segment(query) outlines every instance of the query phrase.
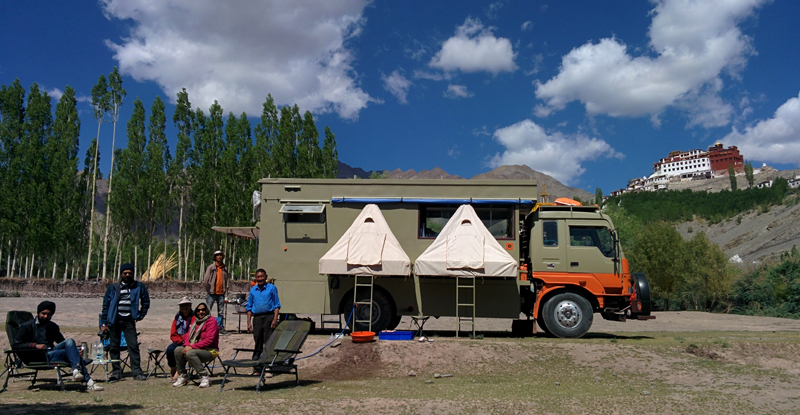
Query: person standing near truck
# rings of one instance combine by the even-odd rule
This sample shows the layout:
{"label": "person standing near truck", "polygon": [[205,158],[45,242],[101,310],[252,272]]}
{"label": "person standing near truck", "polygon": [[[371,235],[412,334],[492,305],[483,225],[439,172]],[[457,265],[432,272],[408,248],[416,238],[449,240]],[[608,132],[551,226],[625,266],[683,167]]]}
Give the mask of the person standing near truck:
{"label": "person standing near truck", "polygon": [[223,262],[225,256],[223,252],[218,250],[214,252],[214,262],[206,269],[203,284],[207,294],[206,302],[209,306],[209,314],[215,303],[217,303],[219,327],[220,332],[224,332],[224,303],[227,291],[229,276],[227,267]]}
{"label": "person standing near truck", "polygon": [[247,323],[248,331],[253,333],[255,343],[254,348],[253,360],[257,360],[260,356],[264,346],[275,328],[277,327],[281,305],[278,296],[278,291],[274,284],[267,282],[268,275],[264,269],[257,269],[255,278],[256,285],[251,288],[248,295],[247,306]]}

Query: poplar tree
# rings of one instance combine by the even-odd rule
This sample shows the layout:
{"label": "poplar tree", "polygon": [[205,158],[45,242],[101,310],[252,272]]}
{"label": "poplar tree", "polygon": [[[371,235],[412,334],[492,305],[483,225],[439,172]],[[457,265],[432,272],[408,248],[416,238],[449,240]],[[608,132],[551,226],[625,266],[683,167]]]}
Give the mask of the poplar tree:
{"label": "poplar tree", "polygon": [[275,169],[275,174],[276,178],[290,178],[295,177],[296,157],[295,152],[296,138],[292,112],[291,108],[285,106],[280,108],[280,117],[278,129],[278,136],[274,146],[272,156]]}
{"label": "poplar tree", "polygon": [[731,189],[733,192],[737,191],[737,181],[733,164],[729,164],[728,168],[729,180],[730,178]]}
{"label": "poplar tree", "polygon": [[748,161],[745,165],[744,169],[745,173],[745,176],[748,182],[749,188],[753,188],[752,187],[754,183],[754,169],[751,162]]}
{"label": "poplar tree", "polygon": [[106,201],[105,234],[103,244],[103,261],[102,278],[106,280],[107,270],[108,242],[111,220],[111,204],[109,203],[112,197],[112,188],[114,165],[116,126],[119,119],[119,113],[123,100],[126,95],[126,91],[122,87],[122,79],[118,71],[117,67],[114,66],[108,80],[109,85],[108,96],[109,113],[113,127],[111,158],[111,165],[108,182],[108,189]]}
{"label": "poplar tree", "polygon": [[[150,224],[151,231],[149,238],[151,245],[157,225],[161,225],[164,233],[164,256],[166,260],[168,240],[168,228],[171,221],[170,214],[170,195],[172,184],[167,175],[167,168],[172,160],[167,142],[165,130],[166,124],[165,106],[161,98],[157,96],[152,105],[149,120],[149,139],[145,151],[145,174],[147,182],[147,192],[148,208],[145,216]],[[148,266],[152,264],[149,257]]]}
{"label": "poplar tree", "polygon": [[319,145],[319,134],[310,111],[306,111],[303,118],[302,127],[297,147],[297,166],[296,177],[303,178],[316,178],[321,177],[321,170],[320,165],[321,157]]}
{"label": "poplar tree", "polygon": [[179,221],[177,238],[178,258],[178,278],[185,277],[184,271],[188,274],[188,270],[182,268],[183,264],[182,258],[183,252],[184,220],[186,208],[186,202],[191,181],[188,174],[191,145],[191,139],[194,129],[194,115],[185,87],[177,95],[177,103],[173,118],[173,122],[178,130],[178,138],[176,146],[175,157],[170,164],[169,175],[175,183],[173,198],[179,200]]}
{"label": "poplar tree", "polygon": [[[14,195],[20,193],[20,174],[22,170],[20,147],[24,129],[25,115],[25,91],[17,78],[9,87],[3,85],[0,89],[0,192],[4,195]],[[6,276],[11,277],[20,243],[21,227],[17,217],[24,212],[21,205],[13,197],[0,197],[0,237],[4,238],[0,243],[7,241],[6,266]]]}
{"label": "poplar tree", "polygon": [[96,189],[96,185],[98,173],[99,149],[99,144],[100,130],[106,114],[109,110],[109,105],[108,84],[104,75],[100,75],[98,81],[92,89],[91,94],[92,98],[91,103],[93,110],[93,116],[97,120],[98,126],[97,134],[95,141],[93,163],[93,170],[91,184],[91,193],[89,218],[88,239],[89,240],[85,275],[84,279],[88,280],[90,272],[92,255],[92,249],[94,237],[94,212]]}
{"label": "poplar tree", "polygon": [[336,144],[335,135],[331,132],[330,128],[326,125],[324,132],[325,137],[322,150],[322,159],[321,163],[322,169],[322,178],[336,178],[338,173],[338,152],[336,148]]}
{"label": "poplar tree", "polygon": [[[77,174],[79,137],[81,125],[77,109],[77,102],[74,89],[67,86],[56,107],[55,120],[53,128],[53,133],[45,146],[45,152],[48,168],[46,179],[48,184],[47,190],[51,204],[52,230],[50,236],[52,247],[63,247],[65,264],[65,279],[69,258],[69,250],[77,245],[80,226],[80,206],[84,191],[78,180]],[[56,272],[57,248],[53,252],[53,278]]]}
{"label": "poplar tree", "polygon": [[256,182],[262,178],[271,177],[278,177],[274,157],[274,151],[278,139],[279,125],[278,111],[274,103],[274,100],[270,93],[267,97],[262,107],[262,113],[259,122],[254,130],[256,139],[253,156],[255,164],[253,172],[253,180]]}

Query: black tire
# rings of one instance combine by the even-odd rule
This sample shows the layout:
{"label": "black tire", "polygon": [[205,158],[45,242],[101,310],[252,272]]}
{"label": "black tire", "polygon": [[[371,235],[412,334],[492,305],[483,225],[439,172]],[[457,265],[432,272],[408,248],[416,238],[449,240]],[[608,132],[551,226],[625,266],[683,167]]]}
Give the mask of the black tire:
{"label": "black tire", "polygon": [[634,285],[636,292],[637,298],[641,303],[641,311],[632,314],[637,315],[635,314],[649,316],[651,313],[651,297],[649,283],[647,279],[643,273],[634,273],[635,281]]}
{"label": "black tire", "polygon": [[545,335],[549,337],[553,337],[553,335],[547,327],[543,318],[539,317],[537,320],[538,325],[541,330]]}
{"label": "black tire", "polygon": [[[382,290],[376,287],[373,292],[372,321],[372,331],[377,333],[383,330],[387,330],[391,324],[394,313],[392,302],[389,295]],[[364,294],[359,293],[358,302],[359,304],[347,326],[353,331],[369,331],[369,326],[365,323],[354,324],[356,320],[366,320],[370,308],[368,303],[369,299],[369,292],[362,293]],[[350,316],[353,305],[353,298],[352,291],[345,295],[343,306],[343,313],[346,319]]]}
{"label": "black tire", "polygon": [[402,317],[403,316],[398,315],[394,315],[396,316],[393,316],[388,327],[387,326],[387,330],[394,330],[400,324]]}
{"label": "black tire", "polygon": [[544,305],[542,315],[546,328],[555,336],[561,338],[580,338],[588,331],[592,324],[593,318],[593,311],[591,305],[587,299],[578,294],[567,292],[554,295]]}

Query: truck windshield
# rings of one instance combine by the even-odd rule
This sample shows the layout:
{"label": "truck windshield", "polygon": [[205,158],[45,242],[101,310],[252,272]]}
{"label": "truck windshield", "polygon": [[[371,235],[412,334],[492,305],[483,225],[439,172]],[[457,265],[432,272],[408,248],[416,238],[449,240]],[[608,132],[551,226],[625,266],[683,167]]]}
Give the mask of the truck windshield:
{"label": "truck windshield", "polygon": [[570,240],[570,245],[577,247],[596,247],[601,251],[603,255],[610,258],[614,257],[614,247],[613,240],[607,227],[579,226],[569,226]]}
{"label": "truck windshield", "polygon": [[[513,229],[512,225],[514,217],[512,206],[483,205],[472,205],[484,225],[496,239],[509,239],[514,238]],[[419,209],[419,238],[436,238],[458,208],[458,205],[421,205]]]}

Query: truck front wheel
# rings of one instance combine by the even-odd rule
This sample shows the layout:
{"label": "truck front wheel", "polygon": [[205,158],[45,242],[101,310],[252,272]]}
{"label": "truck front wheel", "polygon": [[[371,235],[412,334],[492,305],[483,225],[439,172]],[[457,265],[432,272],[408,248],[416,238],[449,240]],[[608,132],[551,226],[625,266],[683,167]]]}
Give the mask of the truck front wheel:
{"label": "truck front wheel", "polygon": [[580,295],[573,293],[568,292],[555,295],[548,300],[544,305],[543,313],[544,324],[549,332],[557,337],[564,338],[577,338],[581,337],[588,331],[592,324],[593,318],[593,314],[591,305],[588,300]]}

